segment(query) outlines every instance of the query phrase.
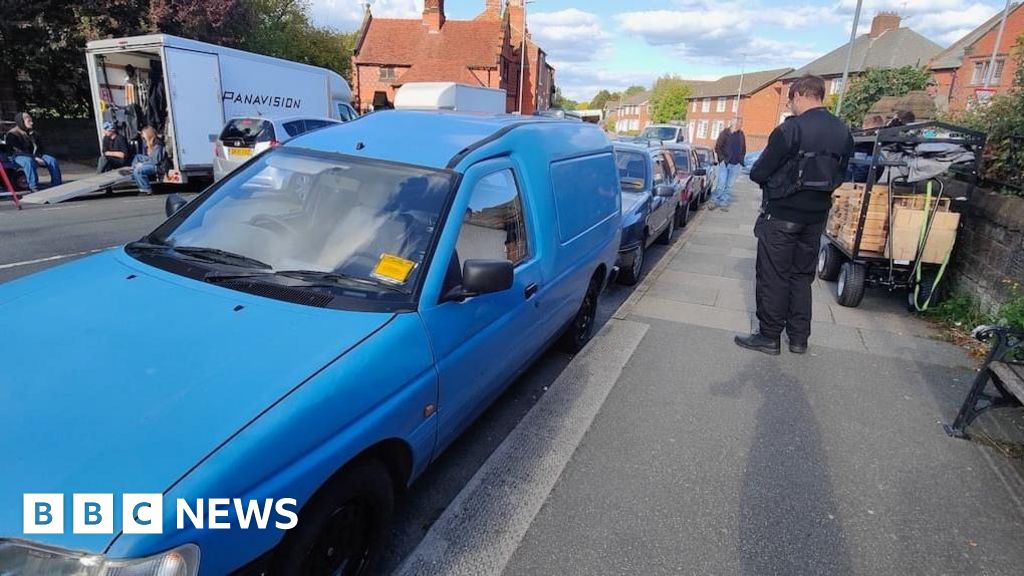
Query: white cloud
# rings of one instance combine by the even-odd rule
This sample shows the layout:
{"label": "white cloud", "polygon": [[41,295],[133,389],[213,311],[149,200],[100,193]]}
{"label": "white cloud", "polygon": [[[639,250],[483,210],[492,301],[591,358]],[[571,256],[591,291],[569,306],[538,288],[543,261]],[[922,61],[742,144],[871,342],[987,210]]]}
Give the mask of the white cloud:
{"label": "white cloud", "polygon": [[534,40],[546,51],[552,61],[557,63],[597,61],[609,58],[613,48],[613,37],[603,29],[599,16],[573,8],[555,12],[543,12],[531,13],[529,17],[529,28]]}
{"label": "white cloud", "polygon": [[654,81],[660,74],[655,72],[641,71],[634,72],[614,71],[595,65],[569,64],[556,69],[556,85],[561,89],[563,96],[584,103],[588,102],[596,93],[605,88],[612,92],[621,91],[633,85],[652,86]]}
{"label": "white cloud", "polygon": [[[365,0],[311,0],[310,5],[313,20],[316,24],[334,27],[340,30],[349,31],[357,29],[363,19]],[[423,0],[371,0],[372,12],[375,17],[400,18],[413,18],[422,13]]]}

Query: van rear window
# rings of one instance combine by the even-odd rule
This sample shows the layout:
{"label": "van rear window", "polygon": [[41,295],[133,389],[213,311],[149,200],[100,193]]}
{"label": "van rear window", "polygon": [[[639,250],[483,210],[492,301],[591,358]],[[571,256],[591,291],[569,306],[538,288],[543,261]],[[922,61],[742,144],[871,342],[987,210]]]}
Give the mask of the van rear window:
{"label": "van rear window", "polygon": [[556,162],[551,164],[551,177],[558,224],[559,237],[562,243],[569,242],[609,217],[618,214],[620,192],[615,160],[611,152],[598,155]]}
{"label": "van rear window", "polygon": [[220,140],[225,144],[231,146],[252,146],[257,143],[264,142],[269,142],[277,139],[273,125],[270,121],[253,118],[237,118],[229,121],[220,135]]}

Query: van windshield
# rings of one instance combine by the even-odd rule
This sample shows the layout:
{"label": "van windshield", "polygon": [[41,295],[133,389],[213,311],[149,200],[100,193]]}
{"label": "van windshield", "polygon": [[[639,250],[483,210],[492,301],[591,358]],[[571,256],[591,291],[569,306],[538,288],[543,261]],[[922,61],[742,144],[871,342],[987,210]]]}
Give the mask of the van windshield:
{"label": "van windshield", "polygon": [[679,129],[674,127],[648,127],[641,133],[641,138],[664,140],[675,140]]}
{"label": "van windshield", "polygon": [[369,291],[375,286],[393,292],[412,293],[423,268],[453,186],[453,174],[430,169],[284,147],[263,154],[227,179],[197,206],[186,208],[184,218],[173,218],[149,237],[178,251],[215,249],[262,264],[260,274],[293,273],[333,274],[336,279],[356,280]]}

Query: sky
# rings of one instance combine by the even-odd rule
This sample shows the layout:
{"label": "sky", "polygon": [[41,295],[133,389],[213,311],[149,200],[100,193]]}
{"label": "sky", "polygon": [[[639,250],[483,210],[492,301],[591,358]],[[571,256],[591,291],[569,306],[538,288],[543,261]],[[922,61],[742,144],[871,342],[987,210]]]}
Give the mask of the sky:
{"label": "sky", "polygon": [[[650,86],[659,75],[674,74],[693,80],[709,80],[746,71],[800,66],[848,42],[857,0],[574,0],[535,0],[528,8],[528,29],[556,69],[556,83],[567,98],[586,102],[600,89],[620,90],[635,84]],[[903,24],[945,47],[1003,9],[1004,0],[864,0],[859,32],[866,33],[877,11],[895,11],[904,17]],[[345,31],[358,29],[365,0],[310,0],[315,22]],[[422,11],[423,0],[372,0],[372,11],[375,16],[417,18]],[[468,20],[481,12],[486,0],[445,0],[447,17]]]}

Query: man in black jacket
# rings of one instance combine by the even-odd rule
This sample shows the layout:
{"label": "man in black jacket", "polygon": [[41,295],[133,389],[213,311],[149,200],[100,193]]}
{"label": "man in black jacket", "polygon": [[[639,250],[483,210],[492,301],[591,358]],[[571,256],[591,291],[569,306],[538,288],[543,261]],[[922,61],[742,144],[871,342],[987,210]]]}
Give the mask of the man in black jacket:
{"label": "man in black jacket", "polygon": [[124,136],[118,133],[116,126],[111,122],[108,121],[103,123],[104,136],[102,140],[101,155],[98,162],[97,169],[97,173],[102,173],[131,165],[131,156],[128,143]]}
{"label": "man in black jacket", "polygon": [[789,91],[789,106],[794,115],[786,120],[771,133],[767,147],[751,170],[750,178],[761,186],[763,195],[762,211],[753,230],[758,240],[756,267],[756,302],[759,331],[749,336],[735,338],[737,345],[773,355],[779,355],[781,332],[786,331],[791,352],[801,354],[806,353],[811,324],[811,290],[820,240],[832,201],[831,194],[843,180],[854,145],[849,128],[822,106],[825,92],[823,79],[813,76],[805,76],[794,82]]}

